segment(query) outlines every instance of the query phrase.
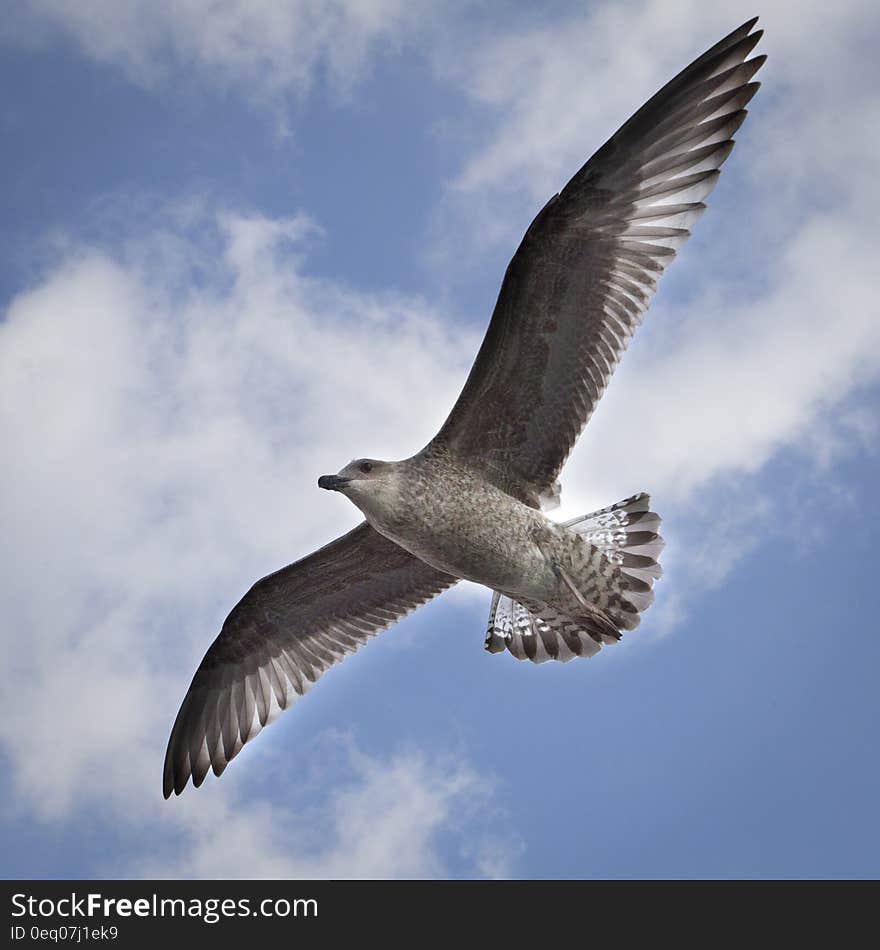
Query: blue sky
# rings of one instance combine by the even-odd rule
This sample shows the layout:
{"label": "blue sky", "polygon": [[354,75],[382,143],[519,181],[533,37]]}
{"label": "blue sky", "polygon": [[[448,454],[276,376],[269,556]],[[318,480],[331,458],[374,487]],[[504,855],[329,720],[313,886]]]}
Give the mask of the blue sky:
{"label": "blue sky", "polygon": [[[868,3],[768,3],[762,11],[728,0],[709,11],[691,0],[527,6],[285,2],[163,5],[88,0],[66,9],[35,1],[21,5],[0,33],[0,123],[5,184],[0,240],[4,567],[3,867],[5,877],[169,876],[500,877],[877,876],[879,854],[876,671],[880,660],[874,549],[880,327],[873,284],[880,104],[866,40],[879,19]],[[449,409],[474,357],[507,261],[536,210],[644,99],[699,52],[756,11],[765,27],[763,85],[699,228],[668,273],[643,326],[563,474],[563,518],[647,489],[664,520],[666,574],[640,629],[592,660],[538,668],[481,650],[489,593],[462,584],[348,659],[241,754],[221,778],[164,803],[159,780],[167,733],[192,673],[227,612],[253,580],[315,548],[357,522],[350,504],[315,487],[315,477],[361,455],[402,458],[426,443]]]}

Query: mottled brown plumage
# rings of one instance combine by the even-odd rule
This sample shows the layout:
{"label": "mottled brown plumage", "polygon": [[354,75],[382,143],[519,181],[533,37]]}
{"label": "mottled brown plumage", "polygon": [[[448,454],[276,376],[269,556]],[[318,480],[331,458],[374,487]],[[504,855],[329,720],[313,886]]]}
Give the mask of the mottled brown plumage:
{"label": "mottled brown plumage", "polygon": [[424,450],[403,462],[357,459],[334,476],[322,476],[318,485],[344,493],[367,517],[358,528],[309,556],[258,582],[232,611],[198,669],[172,729],[165,761],[164,794],[180,793],[191,777],[197,787],[211,767],[218,776],[245,743],[331,666],[375,634],[463,577],[494,590],[486,648],[536,662],[588,656],[635,627],[653,598],[653,582],[659,577],[660,521],[644,493],[566,524],[553,523],[541,510],[541,502],[558,497],[558,474],[603,392],[664,271],[700,216],[758,84],[750,81],[765,57],[747,58],[760,37],[751,20],[727,36],[666,85],[603,146],[537,216],[508,267],[490,325],[464,389],[440,432]]}

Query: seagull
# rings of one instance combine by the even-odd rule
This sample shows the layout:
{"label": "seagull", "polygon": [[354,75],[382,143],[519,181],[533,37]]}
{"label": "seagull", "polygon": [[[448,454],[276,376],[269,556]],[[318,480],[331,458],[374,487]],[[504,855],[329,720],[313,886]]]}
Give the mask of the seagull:
{"label": "seagull", "polygon": [[591,656],[638,625],[660,575],[660,521],[645,492],[563,524],[546,517],[559,498],[559,473],[605,389],[664,272],[702,214],[759,83],[751,79],[767,57],[748,58],[761,36],[754,18],[729,34],[673,78],[625,123],[537,214],[507,268],[489,327],[464,388],[442,428],[424,449],[401,462],[362,458],[318,479],[318,487],[345,495],[366,517],[358,527],[304,558],[258,581],[232,610],[198,668],[173,725],[164,762],[163,795],[180,794],[190,779],[197,788],[211,769],[217,777],[246,744],[345,655],[463,578],[493,590],[485,648],[537,663]]}

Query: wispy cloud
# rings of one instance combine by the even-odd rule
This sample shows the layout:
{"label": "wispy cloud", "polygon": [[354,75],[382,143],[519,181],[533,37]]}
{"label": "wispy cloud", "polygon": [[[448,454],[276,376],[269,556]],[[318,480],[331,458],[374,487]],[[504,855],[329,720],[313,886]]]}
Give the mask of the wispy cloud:
{"label": "wispy cloud", "polygon": [[147,86],[163,85],[182,76],[210,87],[235,90],[251,101],[271,105],[294,101],[307,94],[323,72],[336,92],[346,94],[369,67],[370,56],[378,50],[394,49],[422,24],[430,5],[399,0],[230,0],[181,0],[158,4],[142,0],[87,0],[74,4],[59,4],[46,0],[26,0],[6,22],[0,34],[19,43],[40,46],[62,38],[75,44],[86,56],[119,69],[132,81]]}
{"label": "wispy cloud", "polygon": [[[109,247],[72,244],[39,284],[13,299],[0,330],[3,432],[15,451],[3,473],[3,521],[15,547],[2,581],[8,624],[19,632],[5,647],[7,710],[0,736],[11,758],[13,786],[29,810],[50,821],[100,802],[127,826],[149,822],[158,834],[179,835],[186,814],[190,846],[178,871],[188,874],[427,875],[444,873],[432,837],[446,820],[463,813],[462,798],[482,801],[489,786],[461,760],[453,768],[415,754],[380,762],[352,752],[347,786],[326,798],[324,843],[298,852],[295,831],[277,836],[284,819],[268,802],[238,809],[232,788],[197,808],[159,800],[159,766],[169,718],[206,643],[204,633],[218,627],[233,591],[328,540],[353,522],[355,513],[314,492],[317,473],[343,465],[358,445],[400,455],[429,438],[475,344],[448,334],[423,301],[391,295],[372,296],[307,278],[300,270],[302,246],[311,226],[305,219],[275,220],[206,212],[191,232],[179,227],[190,215],[169,215],[170,226]],[[484,851],[466,857],[476,870]],[[333,423],[315,409],[332,407]],[[201,280],[182,282],[195,269]]]}
{"label": "wispy cloud", "polygon": [[[854,403],[880,375],[880,324],[871,263],[874,223],[880,213],[874,157],[880,150],[880,93],[867,79],[870,57],[864,39],[867,24],[880,25],[877,10],[861,0],[834,5],[810,2],[797,6],[771,0],[760,10],[766,34],[760,49],[771,57],[759,76],[764,82],[704,218],[663,281],[657,299],[565,471],[562,515],[573,515],[633,490],[651,490],[659,504],[690,510],[692,527],[698,532],[699,492],[720,480],[753,476],[783,449],[817,461],[865,442],[865,428],[853,421]],[[437,55],[436,67],[482,110],[483,122],[473,130],[476,146],[451,184],[435,225],[444,271],[512,248],[533,214],[636,107],[698,52],[755,11],[734,0],[706,7],[690,0],[633,0],[618,4],[603,4],[475,35],[452,55]]]}
{"label": "wispy cloud", "polygon": [[[880,150],[880,94],[866,78],[871,57],[864,41],[866,24],[880,25],[877,12],[864,0],[849,0],[832,8],[816,1],[793,7],[772,0],[761,7],[762,50],[770,57],[759,78],[765,82],[697,233],[663,281],[657,300],[564,472],[561,517],[574,516],[637,490],[649,490],[666,521],[665,577],[649,627],[664,633],[681,626],[688,610],[679,592],[715,589],[753,548],[799,521],[797,507],[806,505],[816,485],[788,492],[782,504],[756,488],[763,469],[783,452],[796,454],[808,469],[828,468],[835,460],[874,444],[860,403],[880,376],[880,324],[872,277],[873,226],[880,210],[873,158]],[[434,68],[468,97],[480,122],[466,112],[462,122],[472,144],[435,215],[431,256],[442,275],[461,274],[494,259],[500,271],[532,216],[624,119],[700,50],[756,11],[735,0],[707,7],[690,0],[632,0],[559,11],[543,18],[518,16],[504,29],[494,23],[434,46]]]}
{"label": "wispy cloud", "polygon": [[471,877],[503,877],[511,875],[521,847],[517,838],[506,832],[491,832],[497,824],[492,808],[493,784],[457,757],[446,759],[406,751],[387,759],[363,755],[348,738],[325,737],[341,761],[330,763],[302,786],[316,794],[308,797],[294,787],[284,805],[256,801],[244,809],[227,797],[206,796],[164,817],[163,824],[178,823],[184,836],[183,847],[166,842],[164,855],[135,862],[126,873],[153,878],[426,878],[449,876],[450,868],[444,855],[452,854]]}

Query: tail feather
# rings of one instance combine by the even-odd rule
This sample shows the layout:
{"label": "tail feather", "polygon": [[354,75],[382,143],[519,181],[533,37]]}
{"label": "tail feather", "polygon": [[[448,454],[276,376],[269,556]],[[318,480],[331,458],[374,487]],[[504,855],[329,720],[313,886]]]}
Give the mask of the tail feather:
{"label": "tail feather", "polygon": [[659,531],[662,518],[650,509],[650,495],[639,493],[616,504],[565,523],[565,526],[577,533],[591,546],[599,549],[606,558],[620,570],[622,609],[609,611],[610,617],[624,629],[634,629],[640,621],[640,614],[652,604],[654,599],[653,584],[663,573],[658,559],[665,545]]}
{"label": "tail feather", "polygon": [[575,616],[567,614],[548,604],[522,604],[498,592],[494,592],[489,618],[485,648],[493,654],[507,650],[517,658],[539,663],[552,659],[566,662],[576,656],[591,656],[600,651],[602,643],[612,643],[619,639],[621,629],[630,630],[638,626],[642,613],[654,600],[653,583],[663,574],[658,558],[665,544],[659,534],[661,519],[650,507],[649,495],[641,493],[611,506],[564,523],[583,540],[590,550],[599,550],[605,569],[598,573],[593,569],[596,562],[591,557],[583,563],[593,571],[584,581],[584,590],[596,592],[597,602],[592,611],[589,604]]}
{"label": "tail feather", "polygon": [[595,635],[582,628],[576,621],[548,607],[541,609],[540,615],[499,592],[494,592],[484,649],[492,653],[503,652],[506,648],[516,659],[528,659],[538,664],[551,659],[566,662],[578,656],[591,656],[599,651],[601,644],[595,639]]}

